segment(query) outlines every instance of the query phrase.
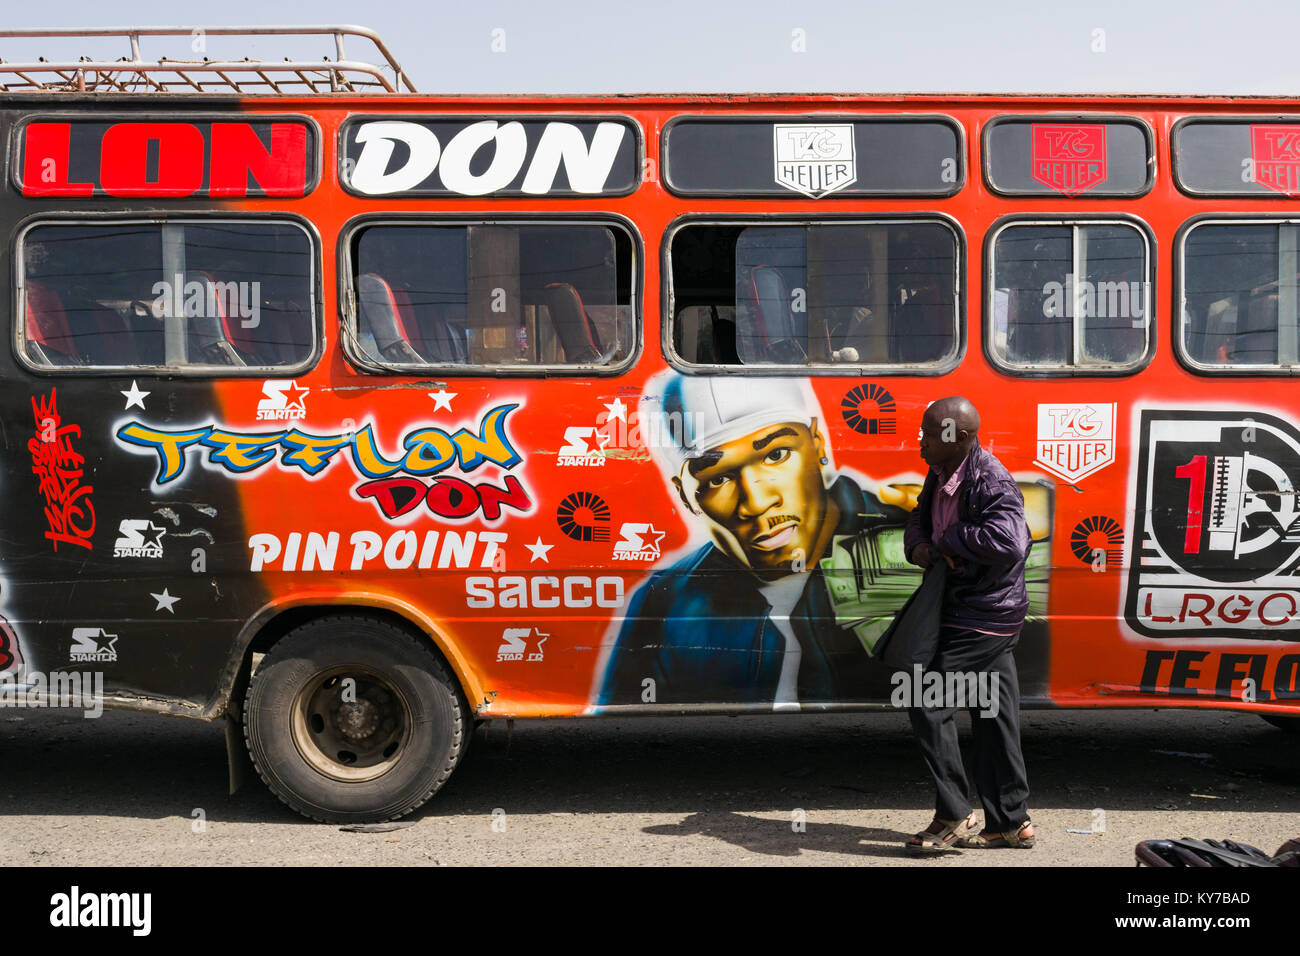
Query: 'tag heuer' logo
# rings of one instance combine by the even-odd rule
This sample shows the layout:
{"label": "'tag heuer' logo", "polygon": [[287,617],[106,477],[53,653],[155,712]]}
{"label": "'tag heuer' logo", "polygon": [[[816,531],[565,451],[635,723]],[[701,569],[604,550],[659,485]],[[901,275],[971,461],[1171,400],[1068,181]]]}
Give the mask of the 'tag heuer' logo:
{"label": "'tag heuer' logo", "polygon": [[1114,459],[1114,437],[1115,404],[1053,404],[1039,404],[1035,463],[1068,482],[1074,483],[1112,463]]}
{"label": "'tag heuer' logo", "polygon": [[1251,149],[1255,181],[1266,188],[1289,195],[1300,192],[1300,126],[1295,125],[1283,126],[1251,125]]}
{"label": "'tag heuer' logo", "polygon": [[305,397],[311,389],[305,387],[301,387],[291,380],[265,380],[262,390],[265,397],[258,402],[257,421],[297,420],[306,418]]}
{"label": "'tag heuer' logo", "polygon": [[775,181],[782,186],[816,199],[845,188],[856,181],[856,165],[854,147],[854,132],[852,124],[802,124],[798,125],[774,125]]}
{"label": "'tag heuer' logo", "polygon": [[114,546],[114,557],[137,557],[160,558],[164,555],[161,540],[166,528],[154,526],[149,519],[123,519],[119,526],[119,535]]}
{"label": "'tag heuer' logo", "polygon": [[657,530],[653,524],[626,522],[620,528],[620,540],[614,545],[613,560],[636,561],[653,561],[659,559],[661,552],[660,544],[667,532]]}
{"label": "'tag heuer' logo", "polygon": [[1031,124],[1031,174],[1033,179],[1060,193],[1073,197],[1096,186],[1107,179],[1106,130],[1103,124]]}

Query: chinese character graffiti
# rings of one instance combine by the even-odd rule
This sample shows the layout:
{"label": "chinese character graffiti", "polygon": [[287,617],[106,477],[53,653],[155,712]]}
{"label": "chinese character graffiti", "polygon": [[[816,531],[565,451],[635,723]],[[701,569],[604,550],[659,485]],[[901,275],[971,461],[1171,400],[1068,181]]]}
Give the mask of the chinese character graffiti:
{"label": "chinese character graffiti", "polygon": [[27,443],[32,457],[32,469],[38,480],[38,489],[45,499],[46,537],[51,540],[56,553],[60,542],[90,549],[95,526],[94,507],[91,499],[92,485],[82,484],[84,456],[74,450],[72,439],[81,437],[80,425],[62,425],[57,409],[56,389],[52,389],[48,397],[32,398],[36,435]]}

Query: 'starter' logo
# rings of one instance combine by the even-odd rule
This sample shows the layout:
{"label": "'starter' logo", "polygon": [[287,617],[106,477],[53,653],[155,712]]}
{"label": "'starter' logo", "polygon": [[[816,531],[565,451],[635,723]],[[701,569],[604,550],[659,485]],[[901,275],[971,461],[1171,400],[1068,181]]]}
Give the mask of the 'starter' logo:
{"label": "'starter' logo", "polygon": [[114,557],[137,557],[160,558],[164,555],[161,539],[165,532],[165,527],[154,526],[149,519],[123,519],[119,526],[119,536],[114,545]]}
{"label": "'starter' logo", "polygon": [[[498,648],[496,662],[521,661],[539,662],[544,660],[543,646],[550,635],[542,633],[538,628],[522,627],[524,628],[507,628],[503,630],[502,641]],[[536,651],[528,652],[528,639],[533,636],[537,636]]]}
{"label": "'starter' logo", "polygon": [[849,124],[829,124],[781,125],[774,125],[775,181],[780,185],[815,199],[843,189],[857,181],[853,126]]}
{"label": "'starter' logo", "polygon": [[1072,484],[1098,471],[1114,461],[1114,420],[1116,407],[1114,403],[1100,404],[1039,404],[1035,463]]}
{"label": "'starter' logo", "polygon": [[71,662],[116,662],[118,658],[115,645],[119,635],[109,634],[103,627],[78,627],[73,629],[70,656]]}
{"label": "'starter' logo", "polygon": [[651,524],[645,523],[623,522],[620,531],[620,540],[614,544],[613,560],[636,561],[653,561],[659,559],[661,552],[661,542],[667,533],[658,530]]}
{"label": "'starter' logo", "polygon": [[1293,125],[1285,126],[1251,125],[1251,147],[1255,182],[1267,188],[1290,196],[1300,191],[1300,126]]}
{"label": "'starter' logo", "polygon": [[310,388],[298,386],[293,380],[265,380],[262,389],[264,397],[258,402],[257,421],[298,420],[306,417],[305,396],[310,392]]}
{"label": "'starter' logo", "polygon": [[[565,443],[557,452],[557,466],[568,466],[602,467],[606,464],[604,448],[610,439],[609,435],[593,426],[568,426],[565,430]],[[589,447],[594,442],[597,447]]]}
{"label": "'starter' logo", "polygon": [[1031,174],[1033,179],[1054,190],[1069,196],[1075,196],[1104,182],[1107,177],[1106,127],[1099,124],[1031,124]]}

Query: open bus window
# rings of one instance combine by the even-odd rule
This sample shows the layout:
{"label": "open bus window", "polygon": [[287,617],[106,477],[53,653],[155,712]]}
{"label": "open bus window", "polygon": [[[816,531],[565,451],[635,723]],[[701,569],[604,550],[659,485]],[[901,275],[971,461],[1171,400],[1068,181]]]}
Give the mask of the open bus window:
{"label": "open bus window", "polygon": [[1286,368],[1300,364],[1297,328],[1297,278],[1300,268],[1297,256],[1300,227],[1292,223],[1233,222],[1197,224],[1185,234],[1181,254],[1182,346],[1185,357],[1195,364],[1209,368]]}
{"label": "open bus window", "polygon": [[117,221],[40,223],[28,229],[20,239],[20,338],[25,359],[39,368],[112,369],[164,368],[169,370],[299,368],[310,362],[315,344],[311,238],[299,225],[281,222],[203,220],[146,223]]}
{"label": "open bus window", "polygon": [[939,367],[952,362],[958,351],[958,249],[956,233],[944,223],[901,221],[870,223],[745,225],[701,223],[684,226],[673,235],[670,251],[673,311],[670,336],[676,358],[689,364],[777,368]]}
{"label": "open bus window", "polygon": [[992,277],[987,326],[989,353],[998,364],[1011,369],[1044,370],[1088,368],[1118,370],[1137,368],[1149,353],[1150,245],[1144,232],[1133,224],[1116,222],[1047,223],[1011,223],[997,232],[992,247]]}
{"label": "open bus window", "polygon": [[630,236],[622,229],[600,224],[432,224],[403,222],[362,227],[350,242],[358,358],[384,366],[447,366],[470,371],[487,367],[622,367],[634,353],[633,250]]}

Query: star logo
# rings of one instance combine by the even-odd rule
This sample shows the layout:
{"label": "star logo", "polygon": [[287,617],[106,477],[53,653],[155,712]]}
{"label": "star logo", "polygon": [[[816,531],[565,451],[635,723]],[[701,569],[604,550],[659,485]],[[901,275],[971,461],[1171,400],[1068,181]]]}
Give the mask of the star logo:
{"label": "star logo", "polygon": [[159,611],[165,609],[174,614],[174,604],[178,602],[180,598],[169,594],[168,589],[164,587],[164,591],[160,593],[150,593],[150,596],[158,602],[155,611]]}
{"label": "star logo", "polygon": [[283,393],[285,400],[285,409],[295,408],[305,413],[305,397],[310,391],[310,387],[300,387],[294,382],[289,382]]}
{"label": "star logo", "polygon": [[540,534],[535,543],[531,544],[525,544],[525,547],[531,552],[532,556],[530,562],[531,563],[541,560],[549,564],[548,552],[555,546],[543,543]]}
{"label": "star logo", "polygon": [[437,392],[427,392],[428,396],[434,401],[434,411],[441,410],[451,411],[451,401],[456,398],[458,393],[450,393],[444,387]]}
{"label": "star logo", "polygon": [[620,419],[626,422],[626,413],[627,407],[622,401],[621,397],[616,397],[615,401],[611,403],[603,403],[608,413],[607,420]]}
{"label": "star logo", "polygon": [[140,534],[146,548],[162,548],[161,542],[161,538],[165,532],[166,527],[154,527],[150,521],[146,529],[142,529]]}
{"label": "star logo", "polygon": [[644,549],[652,549],[656,554],[660,553],[660,543],[667,533],[663,531],[659,531],[651,524],[647,530],[641,534]]}
{"label": "star logo", "polygon": [[124,395],[126,399],[124,409],[129,409],[135,406],[145,411],[144,398],[151,394],[151,392],[139,390],[137,383],[134,379],[130,390],[120,390],[120,394]]}

